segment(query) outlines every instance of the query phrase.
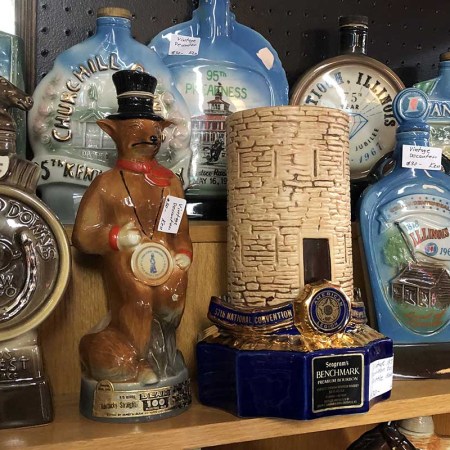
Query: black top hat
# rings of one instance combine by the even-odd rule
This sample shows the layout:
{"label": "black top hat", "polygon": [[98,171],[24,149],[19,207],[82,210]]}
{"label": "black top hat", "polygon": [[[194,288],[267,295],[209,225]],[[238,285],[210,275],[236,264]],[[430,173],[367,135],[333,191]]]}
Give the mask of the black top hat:
{"label": "black top hat", "polygon": [[117,113],[109,115],[107,119],[122,120],[136,118],[144,118],[159,121],[164,120],[164,118],[154,113],[153,108],[154,93],[157,85],[157,79],[151,75],[145,72],[134,70],[121,70],[114,73],[112,76],[116,89],[119,108]]}

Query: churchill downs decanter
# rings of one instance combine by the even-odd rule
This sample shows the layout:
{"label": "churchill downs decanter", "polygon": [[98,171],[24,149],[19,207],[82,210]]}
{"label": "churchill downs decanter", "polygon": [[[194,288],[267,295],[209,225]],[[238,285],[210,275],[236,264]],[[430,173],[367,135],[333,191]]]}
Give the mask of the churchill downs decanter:
{"label": "churchill downs decanter", "polygon": [[131,32],[131,14],[126,8],[99,8],[95,35],[65,51],[56,58],[53,68],[38,85],[33,96],[35,104],[30,113],[28,127],[35,162],[43,169],[38,187],[43,199],[57,214],[64,223],[72,224],[83,193],[96,176],[115,165],[117,154],[113,139],[98,126],[96,122],[117,110],[117,103],[111,78],[111,74],[121,69],[134,69],[151,72],[159,79],[156,90],[155,107],[160,115],[171,120],[171,124],[164,131],[165,140],[158,158],[161,163],[171,169],[187,183],[187,175],[191,154],[189,146],[190,134],[190,117],[186,104],[175,87],[170,73],[155,52],[133,39]]}
{"label": "churchill downs decanter", "polygon": [[17,157],[15,153],[15,138],[16,128],[8,108],[27,110],[32,106],[32,99],[4,78],[0,76],[0,428],[27,426],[48,423],[53,419],[53,411],[49,383],[44,371],[41,351],[37,341],[37,326],[48,317],[61,298],[68,283],[70,270],[70,247],[63,228],[51,211],[36,197],[35,192],[40,170],[35,164]]}

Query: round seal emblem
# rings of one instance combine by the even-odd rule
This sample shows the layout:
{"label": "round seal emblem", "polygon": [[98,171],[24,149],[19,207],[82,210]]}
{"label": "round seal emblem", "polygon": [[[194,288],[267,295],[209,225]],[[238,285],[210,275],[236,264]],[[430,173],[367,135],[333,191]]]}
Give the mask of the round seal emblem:
{"label": "round seal emblem", "polygon": [[133,273],[137,279],[151,286],[158,286],[166,282],[173,272],[174,264],[172,256],[168,250],[161,244],[153,242],[147,242],[137,247],[132,256],[131,262],[131,266]]}
{"label": "round seal emblem", "polygon": [[311,324],[317,331],[324,333],[334,333],[342,331],[346,326],[350,318],[350,302],[342,292],[334,288],[328,287],[319,290],[314,294],[310,301],[308,311]]}

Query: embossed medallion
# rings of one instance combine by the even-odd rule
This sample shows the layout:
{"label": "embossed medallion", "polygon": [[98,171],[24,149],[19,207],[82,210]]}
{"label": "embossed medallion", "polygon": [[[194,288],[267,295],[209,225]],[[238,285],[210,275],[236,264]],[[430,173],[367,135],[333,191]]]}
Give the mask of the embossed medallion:
{"label": "embossed medallion", "polygon": [[172,257],[169,251],[162,245],[152,242],[140,245],[134,252],[132,256],[131,263],[132,270],[135,276],[141,281],[151,286],[157,286],[163,284],[170,276],[173,271],[174,265]]}

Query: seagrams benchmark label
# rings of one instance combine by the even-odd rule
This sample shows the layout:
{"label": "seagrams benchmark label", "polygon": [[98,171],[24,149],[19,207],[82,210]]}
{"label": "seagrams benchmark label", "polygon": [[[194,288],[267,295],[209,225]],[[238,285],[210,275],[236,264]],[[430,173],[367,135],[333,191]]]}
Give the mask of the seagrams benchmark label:
{"label": "seagrams benchmark label", "polygon": [[342,409],[357,408],[363,406],[364,400],[364,355],[361,353],[354,353],[350,354],[320,356],[312,358],[312,410],[314,413],[331,410]]}
{"label": "seagrams benchmark label", "polygon": [[129,391],[123,390],[115,390],[114,385],[110,382],[105,380],[99,382],[95,390],[93,409],[93,416],[99,418],[125,418],[149,416],[160,414],[173,410],[187,407],[191,402],[190,380],[188,380],[173,386]]}

